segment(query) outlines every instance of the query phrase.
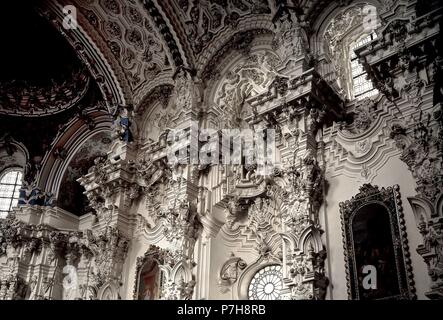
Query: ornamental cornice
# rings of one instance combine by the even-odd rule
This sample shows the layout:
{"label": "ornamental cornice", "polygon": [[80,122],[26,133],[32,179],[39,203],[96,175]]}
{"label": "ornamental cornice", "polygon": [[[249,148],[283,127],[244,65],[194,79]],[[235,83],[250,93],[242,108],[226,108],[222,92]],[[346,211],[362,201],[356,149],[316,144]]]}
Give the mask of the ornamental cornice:
{"label": "ornamental cornice", "polygon": [[355,50],[357,56],[364,58],[365,62],[371,65],[375,65],[386,59],[390,60],[418,46],[422,46],[425,41],[429,46],[433,47],[436,45],[435,40],[440,31],[438,25],[443,13],[443,9],[439,9],[413,20],[408,18],[395,18],[390,21],[383,27],[377,31],[377,38],[365,45]]}
{"label": "ornamental cornice", "polygon": [[328,121],[341,119],[343,115],[343,102],[339,96],[319,74],[313,67],[299,76],[293,77],[277,77],[266,92],[249,99],[245,101],[252,107],[252,113],[247,118],[251,120],[258,116],[271,112],[277,116],[279,112],[288,107],[292,108],[298,115],[304,115],[306,110],[314,110],[313,112],[318,114],[322,120]]}

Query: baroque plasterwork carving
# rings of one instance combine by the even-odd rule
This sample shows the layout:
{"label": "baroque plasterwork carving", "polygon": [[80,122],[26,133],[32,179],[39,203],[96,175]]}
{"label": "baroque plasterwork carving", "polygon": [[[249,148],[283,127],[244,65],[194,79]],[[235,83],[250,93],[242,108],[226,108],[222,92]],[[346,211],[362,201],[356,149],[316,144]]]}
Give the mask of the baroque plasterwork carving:
{"label": "baroque plasterwork carving", "polygon": [[195,208],[187,201],[183,201],[172,208],[170,207],[161,211],[160,216],[163,220],[164,229],[163,231],[167,240],[173,243],[177,246],[179,252],[185,259],[189,259],[192,255],[194,245],[200,230],[200,225]]}
{"label": "baroque plasterwork carving", "polygon": [[[241,251],[248,247],[255,247],[258,256],[264,259],[280,260],[283,255],[285,289],[289,290],[285,297],[289,299],[324,299],[329,282],[325,275],[324,262],[326,255],[321,239],[321,229],[318,223],[318,212],[323,196],[323,174],[318,164],[309,152],[308,152],[299,167],[291,166],[282,170],[277,177],[273,177],[280,183],[268,185],[266,193],[245,202],[248,208],[248,218],[244,225],[238,224],[230,227],[229,218],[227,223],[221,230],[222,237],[228,246],[241,243]],[[239,202],[237,194],[229,200],[226,208],[228,217],[239,213],[244,205]],[[280,248],[284,242],[286,251],[281,254],[275,248]]]}
{"label": "baroque plasterwork carving", "polygon": [[308,151],[301,162],[284,167],[280,174],[279,184],[270,185],[267,192],[268,196],[277,200],[279,204],[282,229],[281,237],[285,245],[283,255],[283,274],[285,285],[290,291],[286,298],[295,300],[314,299],[325,299],[329,281],[325,273],[324,262],[327,255],[321,239],[322,230],[318,218],[319,209],[323,201],[324,173],[312,153]]}
{"label": "baroque plasterwork carving", "polygon": [[212,49],[211,56],[202,56],[202,58],[206,64],[202,65],[197,71],[197,75],[201,77],[204,80],[212,80],[216,81],[220,79],[227,64],[231,63],[234,60],[239,59],[235,56],[239,55],[246,58],[253,52],[253,48],[257,46],[272,48],[273,33],[272,30],[272,23],[269,18],[266,25],[260,28],[260,24],[253,28],[249,27],[239,28],[240,31],[234,34],[220,43],[218,43],[219,50]]}
{"label": "baroque plasterwork carving", "polygon": [[134,103],[137,104],[143,99],[143,94],[139,92],[145,89],[149,82],[154,81],[163,71],[171,74],[170,58],[169,53],[165,51],[163,41],[156,30],[156,26],[152,22],[151,18],[144,8],[137,1],[127,1],[108,0],[104,1],[78,1],[78,6],[81,13],[88,23],[106,42],[107,47],[110,52],[118,62],[124,72],[134,99]]}
{"label": "baroque plasterwork carving", "polygon": [[[261,262],[283,263],[285,283],[291,299],[324,299],[329,281],[325,274],[326,251],[322,244],[318,213],[323,197],[324,169],[314,154],[323,154],[325,143],[327,175],[346,175],[371,180],[391,156],[402,152],[393,148],[386,135],[387,123],[398,114],[392,105],[372,106],[364,102],[355,108],[354,124],[347,126],[329,126],[340,117],[343,105],[328,88],[314,69],[291,78],[275,73],[275,54],[252,52],[252,39],[257,30],[242,32],[253,27],[242,27],[254,10],[251,1],[207,0],[200,5],[185,0],[176,2],[144,1],[142,5],[134,1],[101,0],[83,2],[80,21],[86,20],[96,30],[88,32],[97,38],[108,39],[112,57],[124,70],[132,91],[136,90],[134,101],[144,100],[145,104],[133,108],[140,118],[145,120],[145,144],[134,157],[137,161],[125,161],[125,157],[133,159],[130,153],[113,154],[107,159],[98,159],[90,173],[81,179],[99,222],[93,226],[100,232],[77,234],[52,233],[47,248],[48,264],[53,267],[63,250],[69,249],[64,258],[74,264],[90,263],[90,279],[81,285],[79,296],[90,295],[99,298],[119,298],[119,279],[110,274],[122,272],[120,266],[108,272],[108,258],[122,265],[127,247],[127,238],[111,227],[113,220],[130,221],[129,234],[133,231],[135,240],[159,244],[167,243],[176,260],[174,268],[182,265],[187,278],[178,277],[166,282],[163,297],[170,299],[191,299],[196,282],[192,275],[194,246],[200,235],[201,207],[207,224],[220,231],[220,238],[228,249],[239,254],[254,252]],[[210,89],[216,81],[215,101],[225,117],[219,127],[239,127],[243,125],[276,126],[281,132],[284,157],[293,153],[295,163],[278,170],[265,179],[255,174],[256,164],[227,168],[220,174],[212,170],[193,170],[186,178],[178,177],[175,168],[166,169],[160,158],[166,143],[164,136],[168,129],[176,127],[184,110],[192,109],[202,99],[195,85],[194,72],[203,72],[203,83],[208,80]],[[416,75],[413,59],[402,59],[397,71],[404,74],[407,83],[402,87],[392,78],[384,83],[384,91],[392,101],[396,92],[416,104],[427,102],[424,93],[428,83]],[[146,100],[142,99],[145,88],[154,86],[151,82],[163,82],[165,75],[173,66],[186,65],[179,43],[170,55],[164,48],[172,49],[174,38],[187,31],[194,41],[187,55],[198,51],[198,61],[212,61],[205,71],[177,68],[175,76],[149,93]],[[441,278],[441,237],[438,223],[427,217],[426,224],[421,224],[425,240],[420,252],[430,266],[433,281],[438,285]],[[240,258],[234,257],[223,266],[220,276],[224,284],[241,283],[243,263]],[[295,46],[278,45],[281,56],[302,56],[299,37],[292,39],[294,26],[288,25],[286,29],[277,26],[276,30]],[[416,174],[424,181],[423,191],[430,192],[429,177],[438,173],[437,156],[432,156],[429,161],[411,160],[421,164]],[[0,298],[26,280],[34,296],[38,296],[38,288],[33,279],[21,279],[14,274],[8,282],[0,282]],[[216,220],[212,205],[226,200],[227,194],[224,189],[232,191],[224,212],[226,224],[221,228],[210,220]],[[256,22],[263,48],[269,48],[270,31],[261,27],[261,22],[271,20],[267,11]],[[326,5],[324,0],[303,3],[307,17],[313,17]],[[34,239],[23,249],[23,257],[30,257],[40,245]],[[229,66],[231,60],[220,62],[232,53],[243,55],[240,63]],[[395,137],[406,136],[408,154],[425,149],[410,147],[408,133],[400,130]],[[395,42],[402,42],[401,25],[397,31],[388,29]],[[156,11],[157,26],[162,29],[158,37],[148,14],[152,15]],[[437,217],[440,209],[437,195],[430,216]],[[208,49],[214,42],[227,44],[222,50]],[[204,206],[191,200],[201,189],[200,201],[207,201]],[[240,17],[231,25],[228,18],[236,13]],[[17,257],[17,248],[9,248],[10,257]],[[157,66],[164,71],[150,73]],[[303,142],[293,145],[293,139]],[[120,144],[124,151],[125,141]],[[182,25],[190,28],[175,28]],[[282,251],[283,243],[288,246]],[[103,19],[105,12],[109,19]]]}
{"label": "baroque plasterwork carving", "polygon": [[402,151],[400,159],[406,163],[417,183],[416,190],[418,195],[408,198],[413,210],[417,226],[423,238],[423,243],[418,246],[417,251],[423,258],[427,265],[431,283],[430,290],[425,294],[432,299],[441,299],[443,295],[443,284],[442,280],[443,274],[441,266],[442,261],[441,218],[443,209],[441,205],[442,193],[442,141],[443,126],[441,105],[437,104],[434,109],[433,115],[420,113],[419,117],[414,119],[412,126],[408,128],[398,123],[392,126],[391,136],[396,142],[397,147]]}
{"label": "baroque plasterwork carving", "polygon": [[164,249],[154,245],[150,245],[148,249],[143,256],[137,258],[135,272],[135,283],[133,297],[135,299],[137,298],[140,272],[143,267],[146,263],[153,262],[158,264],[162,273],[163,273],[164,281],[161,286],[159,295],[161,300],[189,300],[192,298],[194,287],[196,283],[193,277],[188,264],[182,260],[181,256],[175,252],[170,250]]}
{"label": "baroque plasterwork carving", "polygon": [[330,21],[324,33],[324,49],[330,58],[338,78],[338,83],[341,89],[346,90],[347,88],[349,70],[347,72],[347,62],[349,58],[348,54],[349,50],[350,41],[346,39],[349,35],[363,24],[367,15],[367,4],[358,4],[342,11]]}
{"label": "baroque plasterwork carving", "polygon": [[207,0],[196,3],[186,0],[175,0],[172,4],[178,12],[179,18],[187,37],[194,56],[198,56],[202,52],[204,48],[210,45],[212,39],[218,34],[222,33],[224,29],[235,29],[240,19],[248,15],[270,14],[271,12],[267,2],[262,0],[252,2],[240,0]]}
{"label": "baroque plasterwork carving", "polygon": [[88,285],[94,284],[93,285],[99,288],[108,281],[119,280],[122,272],[123,264],[125,260],[129,245],[129,241],[116,227],[107,227],[102,231],[94,233],[92,232],[86,232],[80,241],[81,249],[86,256],[92,255],[94,259],[91,268],[91,281]]}
{"label": "baroque plasterwork carving", "polygon": [[182,68],[180,68],[175,75],[173,87],[168,85],[160,86],[155,89],[144,103],[144,106],[138,109],[138,117],[144,122],[142,127],[144,131],[142,134],[144,141],[151,149],[156,149],[163,146],[159,145],[159,139],[162,135],[165,139],[169,131],[177,127],[190,111],[194,110],[200,101],[200,90],[195,84],[189,71]]}
{"label": "baroque plasterwork carving", "polygon": [[439,52],[431,59],[426,59],[428,52],[434,51],[438,31],[438,9],[431,14],[411,19],[403,17],[392,17],[387,23],[377,30],[378,37],[371,43],[355,50],[369,76],[377,89],[391,101],[400,98],[406,99],[410,102],[419,106],[422,102],[428,84],[433,78],[436,72],[435,63],[441,59]]}
{"label": "baroque plasterwork carving", "polygon": [[354,123],[349,124],[341,123],[325,130],[324,135],[325,148],[326,152],[327,174],[328,177],[334,177],[338,175],[344,175],[358,180],[364,182],[371,182],[377,175],[377,173],[389,159],[399,154],[398,150],[386,134],[390,129],[390,125],[394,119],[398,118],[398,111],[393,104],[386,100],[382,99],[376,103],[376,109],[373,101],[368,104],[363,100],[356,107],[354,113]]}
{"label": "baroque plasterwork carving", "polygon": [[[436,133],[431,124],[431,114],[424,115],[420,113],[419,118],[415,119],[412,130],[404,127],[399,123],[392,125],[391,132],[391,137],[395,139],[396,145],[402,152],[400,156],[401,160],[406,163],[413,176],[417,182],[417,192],[422,196],[434,202],[439,194],[443,192],[441,185],[442,181],[441,139],[442,132],[441,125]],[[436,109],[436,116],[441,115],[441,107],[438,105]]]}
{"label": "baroque plasterwork carving", "polygon": [[442,282],[443,274],[442,264],[443,262],[443,245],[442,226],[441,222],[443,209],[443,196],[440,195],[434,202],[420,196],[412,197],[408,197],[409,203],[411,204],[419,231],[423,238],[423,243],[417,247],[417,251],[423,258],[428,268],[428,273],[430,277],[431,283],[430,289],[426,292],[426,296],[432,299],[442,299],[443,293],[443,280]]}
{"label": "baroque plasterwork carving", "polygon": [[221,115],[219,126],[221,128],[241,127],[241,119],[244,119],[246,114],[253,112],[244,108],[246,99],[253,97],[266,91],[277,75],[275,68],[278,62],[278,58],[271,53],[263,52],[257,52],[249,56],[237,64],[231,67],[219,83],[215,92],[214,99],[216,106],[220,109]]}
{"label": "baroque plasterwork carving", "polygon": [[[93,208],[99,211],[103,210],[105,205],[113,207],[117,207],[113,204],[116,194],[120,191],[124,191],[123,204],[124,208],[129,208],[133,201],[139,199],[143,190],[147,190],[165,174],[164,167],[161,162],[149,160],[141,159],[137,161],[130,160],[126,162],[114,163],[104,157],[96,158],[94,166],[90,168],[89,173],[78,181],[86,187],[86,194],[90,200]],[[118,174],[122,168],[129,175],[122,177]]]}
{"label": "baroque plasterwork carving", "polygon": [[73,5],[63,0],[56,1],[46,0],[37,8],[39,13],[51,23],[65,37],[89,71],[92,76],[101,90],[109,112],[113,113],[116,105],[132,101],[132,92],[130,92],[129,85],[122,68],[116,59],[112,57],[112,53],[104,40],[100,38],[97,32],[93,27],[89,26],[86,18],[82,15],[80,11],[77,12],[78,28],[72,32],[65,32],[63,25],[63,20],[65,17],[63,10],[63,5]]}
{"label": "baroque plasterwork carving", "polygon": [[[0,257],[3,256],[7,259],[3,260],[6,264],[0,263],[0,299],[4,300],[21,299],[42,299],[47,290],[43,290],[38,291],[35,287],[36,274],[29,273],[29,277],[23,272],[23,268],[27,269],[32,264],[36,261],[51,266],[56,257],[60,252],[58,244],[60,240],[66,237],[56,237],[52,235],[57,232],[52,228],[44,224],[36,225],[30,225],[19,220],[12,212],[6,219],[1,219],[0,224]],[[43,278],[41,286],[43,289],[46,282]]]}
{"label": "baroque plasterwork carving", "polygon": [[257,256],[278,258],[281,248],[282,243],[279,234],[272,231],[271,230],[270,235],[266,240],[266,246],[261,247],[265,250],[261,251],[264,255],[260,255],[257,239],[256,235],[251,230],[248,226],[248,223],[243,221],[243,223],[236,224],[232,229],[227,228],[226,224],[220,228],[219,234],[223,244],[232,250],[235,250],[239,253],[249,254],[253,251]]}
{"label": "baroque plasterwork carving", "polygon": [[309,44],[303,27],[307,26],[306,22],[300,20],[299,18],[293,10],[284,10],[284,9],[277,12],[278,16],[273,18],[276,28],[274,36],[274,42],[273,44],[280,58],[283,62],[287,62],[289,59],[294,60],[304,58],[309,49]]}
{"label": "baroque plasterwork carving", "polygon": [[17,141],[9,134],[4,134],[0,139],[0,172],[3,172],[6,168],[13,167],[20,167],[24,168],[29,161],[29,153],[24,144]]}
{"label": "baroque plasterwork carving", "polygon": [[181,110],[177,110],[173,104],[169,104],[169,102],[173,88],[172,86],[163,86],[161,87],[157,87],[149,96],[149,100],[143,102],[143,103],[137,111],[137,117],[142,124],[142,128],[141,137],[146,145],[152,145],[159,142],[160,135],[168,129],[174,128],[176,122]]}
{"label": "baroque plasterwork carving", "polygon": [[328,25],[325,32],[325,48],[332,58],[333,57],[340,52],[339,48],[340,42],[346,35],[350,31],[355,28],[359,25],[361,25],[365,16],[364,9],[363,11],[365,5],[360,4],[345,10],[331,20]]}
{"label": "baroque plasterwork carving", "polygon": [[[0,251],[0,255],[6,255],[10,270],[8,277],[22,276],[18,267],[33,270],[35,263],[44,264],[48,271],[42,274],[42,282],[35,283],[36,276],[30,273],[29,281],[24,283],[31,292],[27,299],[47,299],[56,298],[52,289],[57,282],[61,282],[61,270],[65,264],[78,269],[78,282],[74,287],[70,286],[63,293],[64,299],[84,299],[87,288],[95,288],[95,295],[91,298],[97,298],[97,292],[106,285],[119,283],[123,266],[130,241],[116,227],[107,227],[100,231],[87,230],[86,232],[70,231],[59,231],[44,224],[35,225],[24,223],[11,214],[5,219],[1,221],[1,234],[0,239],[2,251]],[[2,276],[7,276],[1,264]],[[33,207],[31,214],[38,214]],[[114,295],[119,293],[114,290]]]}
{"label": "baroque plasterwork carving", "polygon": [[[391,125],[391,136],[401,152],[400,159],[405,162],[416,181],[418,194],[414,197],[409,197],[416,219],[417,226],[423,236],[424,243],[417,248],[417,252],[421,255],[428,266],[431,283],[430,290],[425,294],[432,299],[442,299],[442,288],[439,268],[438,233],[440,228],[437,222],[435,231],[433,218],[441,216],[441,208],[437,207],[441,192],[441,131],[441,82],[440,78],[441,70],[441,55],[435,46],[439,43],[437,39],[440,31],[438,24],[440,14],[438,9],[434,10],[434,3],[430,2],[424,7],[415,7],[422,13],[408,12],[407,6],[400,10],[394,10],[394,6],[382,16],[386,21],[385,26],[379,30],[377,40],[373,43],[358,50],[357,54],[363,59],[365,68],[378,89],[391,101],[407,101],[415,107],[408,115],[413,120],[403,119]],[[430,115],[430,95],[433,95],[434,119]],[[410,20],[400,14],[405,12],[411,16]],[[428,52],[436,52],[430,60]]]}
{"label": "baroque plasterwork carving", "polygon": [[276,207],[276,203],[273,199],[257,197],[249,209],[248,216],[248,229],[252,231],[256,238],[256,248],[259,254],[265,256],[271,252],[269,243],[273,235],[279,232],[281,227],[281,223],[278,218],[278,212]]}

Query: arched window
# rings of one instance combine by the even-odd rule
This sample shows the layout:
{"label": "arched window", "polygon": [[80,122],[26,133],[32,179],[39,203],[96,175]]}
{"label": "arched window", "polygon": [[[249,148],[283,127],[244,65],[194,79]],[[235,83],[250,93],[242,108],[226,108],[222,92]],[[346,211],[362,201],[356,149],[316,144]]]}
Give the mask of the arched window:
{"label": "arched window", "polygon": [[3,172],[0,176],[0,218],[5,218],[7,214],[11,211],[11,209],[17,205],[19,196],[19,190],[21,186],[22,182],[22,171],[19,169],[14,169]]}
{"label": "arched window", "polygon": [[367,78],[367,74],[364,69],[355,53],[355,49],[367,44],[376,38],[375,30],[379,25],[376,8],[369,4],[358,4],[348,8],[338,14],[328,23],[324,33],[324,48],[330,62],[334,70],[334,86],[345,96],[351,100],[355,99],[360,100],[378,94],[378,90],[374,88],[372,82]]}
{"label": "arched window", "polygon": [[356,41],[351,44],[350,49],[351,76],[352,88],[352,97],[359,100],[378,94],[378,90],[374,88],[374,87],[371,81],[367,79],[367,73],[359,61],[357,56],[354,50],[368,43],[376,38],[376,33],[374,32],[368,35],[364,35]]}
{"label": "arched window", "polygon": [[249,300],[280,300],[281,296],[281,291],[283,287],[283,280],[282,267],[279,265],[269,265],[259,270],[254,276],[251,281],[248,292]]}

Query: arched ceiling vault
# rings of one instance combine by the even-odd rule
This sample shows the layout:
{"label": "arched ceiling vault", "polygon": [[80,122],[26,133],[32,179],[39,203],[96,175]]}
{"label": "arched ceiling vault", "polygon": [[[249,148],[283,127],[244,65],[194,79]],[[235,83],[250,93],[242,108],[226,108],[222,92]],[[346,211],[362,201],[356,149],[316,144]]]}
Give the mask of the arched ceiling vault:
{"label": "arched ceiling vault", "polygon": [[[217,54],[236,34],[250,30],[266,30],[273,31],[274,27],[272,20],[280,5],[295,7],[298,13],[307,23],[308,29],[331,2],[326,0],[164,0],[72,0],[44,0],[55,16],[60,30],[81,55],[89,54],[88,66],[92,69],[96,68],[94,75],[100,84],[106,100],[111,104],[131,104],[137,107],[155,87],[170,83],[178,67],[184,67],[194,71],[199,77]],[[80,31],[65,30],[61,29],[62,7],[71,3],[78,9],[77,16]],[[341,0],[338,5],[347,5],[351,0]]]}
{"label": "arched ceiling vault", "polygon": [[95,29],[90,27],[80,11],[77,12],[77,16],[78,28],[66,30],[63,26],[65,15],[63,11],[64,6],[73,4],[63,0],[43,0],[37,4],[36,10],[52,24],[63,36],[69,43],[86,66],[101,90],[102,95],[107,104],[109,111],[112,113],[117,105],[122,104],[127,104],[132,102],[132,95],[122,69],[119,66],[116,60],[112,58],[109,48],[104,40],[99,38]]}
{"label": "arched ceiling vault", "polygon": [[[331,0],[201,0],[197,1],[193,0],[144,0],[145,3],[155,3],[159,7],[165,21],[168,21],[168,27],[179,45],[183,50],[182,54],[189,68],[194,69],[197,75],[201,76],[214,59],[224,47],[228,43],[238,34],[253,30],[268,30],[273,33],[275,27],[272,21],[279,8],[284,6],[295,8],[298,16],[305,22],[304,27],[309,31],[327,7],[331,5]],[[335,2],[339,6],[347,6],[353,0],[340,0]]]}
{"label": "arched ceiling vault", "polygon": [[273,0],[257,0],[253,1],[247,0],[203,0],[199,1],[189,0],[179,0],[159,1],[157,0],[162,9],[162,11],[168,15],[168,19],[173,27],[174,31],[183,47],[188,61],[192,64],[191,68],[195,70],[197,74],[200,74],[211,59],[223,46],[227,42],[237,33],[253,29],[272,29]]}
{"label": "arched ceiling vault", "polygon": [[[158,30],[158,16],[155,22],[143,3],[138,0],[76,0],[72,1],[58,0],[46,0],[42,6],[42,10],[74,47],[80,56],[86,54],[86,63],[98,82],[103,83],[105,98],[113,104],[136,105],[142,101],[145,95],[151,88],[163,84],[166,79],[171,78],[177,63],[183,63],[180,57],[175,52],[171,52],[169,43],[163,38],[163,33]],[[76,9],[78,28],[74,30],[65,30],[62,26],[64,16],[62,8],[67,5],[73,5]]]}

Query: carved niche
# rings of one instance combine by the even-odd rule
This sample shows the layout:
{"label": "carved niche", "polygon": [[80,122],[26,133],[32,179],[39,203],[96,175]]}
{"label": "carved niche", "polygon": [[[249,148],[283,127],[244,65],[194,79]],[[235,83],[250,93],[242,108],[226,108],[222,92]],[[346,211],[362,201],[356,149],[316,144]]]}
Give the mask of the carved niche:
{"label": "carved niche", "polygon": [[[416,299],[411,263],[401,200],[398,185],[380,189],[376,186],[365,184],[360,187],[360,192],[349,200],[340,203],[344,247],[345,251],[346,275],[349,299],[358,300],[391,299]],[[376,280],[376,287],[364,288],[364,278],[370,275],[370,272],[364,272],[364,268],[369,265],[375,267],[374,275]]]}
{"label": "carved niche", "polygon": [[174,264],[173,259],[170,252],[153,245],[151,245],[144,255],[144,256],[137,258],[137,261],[135,275],[135,284],[133,296],[134,300],[153,300],[161,298],[162,290],[162,272],[159,268],[159,265],[165,264]]}
{"label": "carved niche", "polygon": [[151,245],[143,256],[137,258],[135,276],[136,274],[133,296],[133,300],[152,300],[156,299],[165,300],[190,300],[192,296],[195,284],[195,280],[191,278],[191,275],[184,270],[184,265],[179,254],[173,252],[154,245]]}

